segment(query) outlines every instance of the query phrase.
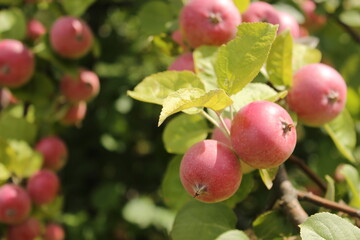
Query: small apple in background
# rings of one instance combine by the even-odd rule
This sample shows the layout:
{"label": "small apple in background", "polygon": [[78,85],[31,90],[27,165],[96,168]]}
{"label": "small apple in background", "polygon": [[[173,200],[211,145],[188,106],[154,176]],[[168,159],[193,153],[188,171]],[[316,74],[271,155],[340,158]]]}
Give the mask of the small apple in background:
{"label": "small apple in background", "polygon": [[21,222],[26,219],[29,215],[31,208],[31,203],[30,198],[27,192],[21,187],[17,185],[13,184],[6,184],[0,187],[0,222],[7,224],[16,224]]}
{"label": "small apple in background", "polygon": [[195,198],[204,202],[217,202],[222,201],[232,196],[237,190],[241,182],[242,176],[241,164],[234,152],[226,145],[215,140],[204,140],[195,144],[187,150],[181,162],[180,169],[180,178],[183,185],[187,192]]}
{"label": "small apple in background", "polygon": [[54,51],[64,58],[76,59],[82,57],[87,54],[90,50],[92,46],[93,42],[93,35],[91,30],[87,24],[82,20],[78,18],[68,16],[64,16],[56,20],[51,28],[50,33],[50,43]]}
{"label": "small apple in background", "polygon": [[56,197],[58,193],[60,186],[60,182],[58,176],[53,172],[49,170],[40,170],[29,178],[27,184],[27,190],[32,201],[34,203],[38,205],[46,204],[52,202]]}
{"label": "small apple in background", "polygon": [[333,68],[321,63],[307,65],[300,69],[294,74],[292,87],[291,87],[287,96],[287,101],[289,108],[297,114],[299,120],[305,125],[317,127],[329,122],[338,116],[345,106],[347,91],[347,87],[345,82],[341,75]]}
{"label": "small apple in background", "polygon": [[0,88],[0,110],[5,108],[12,104],[18,103],[16,102],[18,101],[15,97],[11,92],[9,89],[5,88]]}
{"label": "small apple in background", "polygon": [[278,11],[278,16],[280,21],[279,24],[278,34],[279,34],[286,30],[289,30],[293,38],[299,38],[300,36],[300,28],[298,23],[295,18],[291,15],[289,13],[285,12]]}
{"label": "small apple in background", "polygon": [[67,74],[62,77],[60,81],[60,90],[62,94],[66,97],[66,99],[72,102],[88,101],[99,93],[100,87],[100,82],[98,76],[93,72],[88,70],[82,69],[79,72],[78,76],[72,76]]}
{"label": "small apple in background", "polygon": [[44,25],[39,21],[35,19],[32,19],[27,22],[27,38],[33,40],[33,41],[36,40],[46,33],[46,29]]}
{"label": "small apple in background", "polygon": [[265,22],[273,24],[278,24],[281,22],[280,21],[277,10],[270,4],[265,2],[259,1],[258,2],[254,2],[250,4],[249,8],[242,14],[242,21],[245,22]]}
{"label": "small apple in background", "polygon": [[61,225],[54,223],[50,223],[46,225],[45,232],[43,236],[43,239],[46,240],[63,240],[65,237],[65,233],[63,228]]}
{"label": "small apple in background", "polygon": [[21,42],[17,40],[10,39],[0,40],[0,85],[12,88],[16,88],[22,86],[30,80],[33,75],[35,66],[35,60],[33,55],[31,51]]}
{"label": "small apple in background", "polygon": [[38,220],[34,218],[28,218],[28,219],[21,223],[17,225],[13,225],[8,227],[6,238],[6,240],[34,240],[38,237],[40,237],[41,231],[41,226]]}
{"label": "small apple in background", "polygon": [[304,24],[305,27],[311,29],[309,30],[313,30],[322,26],[326,23],[326,17],[318,14],[316,12],[316,4],[311,0],[305,0],[301,5],[301,7],[305,15],[306,20]]}
{"label": "small apple in background", "polygon": [[185,39],[190,46],[194,48],[204,45],[212,45],[219,46],[229,41],[235,37],[238,25],[241,23],[241,17],[237,8],[231,0],[191,0],[183,7],[180,13],[180,27]]}
{"label": "small apple in background", "polygon": [[287,160],[292,153],[295,147],[297,138],[295,126],[288,112],[276,103],[265,101],[256,101],[248,104],[238,111],[232,123],[231,132],[231,140],[233,148],[240,158],[243,161],[251,167],[260,169],[267,168],[272,168],[278,166],[282,163]]}
{"label": "small apple in background", "polygon": [[87,105],[86,102],[82,101],[71,105],[67,111],[64,116],[60,121],[62,124],[67,125],[79,125],[85,117],[87,109]]}
{"label": "small apple in background", "polygon": [[193,56],[192,52],[188,52],[181,55],[176,58],[173,63],[169,66],[168,70],[179,71],[187,70],[190,71],[195,72],[195,69]]}
{"label": "small apple in background", "polygon": [[49,169],[55,171],[57,171],[61,169],[64,165],[67,159],[68,155],[67,147],[66,146],[64,142],[59,138],[55,136],[51,136],[49,137],[45,137],[41,139],[38,142],[35,147],[35,150],[41,153],[43,157],[43,168]]}
{"label": "small apple in background", "polygon": [[171,36],[172,40],[180,46],[182,47],[183,51],[188,51],[189,49],[185,42],[185,41],[182,34],[180,30],[179,29],[175,31],[171,34]]}

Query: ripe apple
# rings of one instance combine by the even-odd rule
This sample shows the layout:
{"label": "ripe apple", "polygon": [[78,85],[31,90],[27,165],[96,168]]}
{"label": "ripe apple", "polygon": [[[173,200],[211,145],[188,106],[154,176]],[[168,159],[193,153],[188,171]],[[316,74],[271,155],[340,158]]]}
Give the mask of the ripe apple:
{"label": "ripe apple", "polygon": [[34,56],[30,50],[21,42],[17,40],[10,39],[0,40],[0,85],[5,86],[12,88],[16,88],[21,86],[28,82],[31,78],[34,72],[35,64]]}
{"label": "ripe apple", "polygon": [[316,12],[316,4],[311,0],[305,0],[301,5],[301,7],[305,15],[306,19],[304,26],[305,26],[310,29],[314,29],[313,30],[322,26],[326,23],[326,17],[318,14]]}
{"label": "ripe apple", "polygon": [[35,19],[32,19],[27,22],[27,38],[31,39],[32,40],[36,40],[46,33],[46,29],[44,25],[39,21]]}
{"label": "ripe apple", "polygon": [[66,98],[68,100],[72,102],[88,101],[99,93],[100,85],[99,79],[97,75],[93,72],[88,70],[81,69],[76,77],[68,74],[67,74],[62,77],[60,84],[60,89],[62,93]]}
{"label": "ripe apple", "polygon": [[237,8],[231,0],[191,0],[183,7],[180,13],[180,25],[182,33],[190,46],[194,48],[204,45],[214,45],[218,46],[223,44],[234,38],[236,34],[237,27],[241,22],[241,17]]}
{"label": "ripe apple", "polygon": [[278,24],[281,22],[280,21],[277,10],[270,4],[265,2],[260,1],[251,3],[247,10],[242,14],[242,21],[245,22],[265,22],[273,24]]}
{"label": "ripe apple", "polygon": [[173,63],[169,66],[168,70],[179,71],[187,70],[190,71],[195,72],[195,69],[193,56],[192,52],[188,52],[190,53],[185,53],[177,57]]}
{"label": "ripe apple", "polygon": [[172,40],[180,46],[181,46],[184,51],[185,51],[189,50],[187,45],[186,44],[180,29],[179,29],[175,31],[171,34],[171,36]]}
{"label": "ripe apple", "polygon": [[51,202],[54,200],[58,193],[60,185],[60,182],[58,176],[53,172],[49,170],[43,170],[39,171],[30,177],[27,184],[27,190],[32,201],[34,203],[38,205],[46,204]]}
{"label": "ripe apple", "polygon": [[287,96],[287,101],[290,109],[298,114],[298,118],[304,125],[313,126],[320,126],[332,120],[339,115],[345,106],[347,91],[346,83],[340,74],[333,68],[327,65],[320,63],[305,65],[295,73],[293,79],[293,84]]}
{"label": "ripe apple", "polygon": [[181,162],[180,169],[180,178],[183,185],[187,192],[197,199],[204,202],[217,202],[225,200],[234,194],[239,187],[242,177],[241,164],[234,152],[226,145],[215,140],[204,140],[195,144],[187,150]]}
{"label": "ripe apple", "polygon": [[289,30],[294,39],[300,37],[300,28],[298,23],[295,18],[291,15],[289,13],[285,12],[277,11],[280,22],[279,23],[278,33],[280,33],[286,30]]}
{"label": "ripe apple", "polygon": [[7,224],[15,224],[19,223],[24,220],[28,217],[31,209],[31,202],[28,193],[21,187],[17,185],[13,184],[6,184],[0,187],[0,222]]}
{"label": "ripe apple", "polygon": [[45,232],[43,238],[45,240],[62,240],[65,238],[65,234],[63,229],[61,225],[54,223],[49,223],[46,227]]}
{"label": "ripe apple", "polygon": [[260,169],[265,168],[272,168],[278,166],[286,160],[290,156],[294,149],[296,144],[296,130],[293,122],[287,111],[277,104],[266,101],[256,101],[248,104],[238,111],[232,123],[231,132],[231,140],[233,148],[240,158],[243,161],[252,167]]}
{"label": "ripe apple", "polygon": [[34,218],[28,218],[28,219],[21,223],[17,225],[9,226],[7,231],[6,240],[35,240],[35,238],[39,237],[41,233],[41,226],[38,220]]}
{"label": "ripe apple", "polygon": [[87,54],[91,48],[93,43],[93,35],[91,30],[87,24],[82,20],[78,18],[68,16],[64,16],[57,19],[51,28],[50,33],[50,43],[55,52],[61,56],[66,58],[75,59],[79,58]]}
{"label": "ripe apple", "polygon": [[9,89],[5,88],[0,88],[0,109],[3,109],[9,106],[9,105],[17,103],[18,100],[15,97],[11,92]]}
{"label": "ripe apple", "polygon": [[51,136],[49,137],[45,137],[43,138],[36,144],[35,149],[42,154],[43,158],[43,166],[41,167],[55,171],[57,171],[61,169],[64,165],[67,159],[68,155],[67,147],[66,146],[64,142],[59,138],[55,136]]}
{"label": "ripe apple", "polygon": [[86,102],[82,101],[77,103],[76,103],[69,107],[69,108],[62,119],[61,118],[61,123],[65,125],[79,125],[85,117],[87,109],[87,105]]}

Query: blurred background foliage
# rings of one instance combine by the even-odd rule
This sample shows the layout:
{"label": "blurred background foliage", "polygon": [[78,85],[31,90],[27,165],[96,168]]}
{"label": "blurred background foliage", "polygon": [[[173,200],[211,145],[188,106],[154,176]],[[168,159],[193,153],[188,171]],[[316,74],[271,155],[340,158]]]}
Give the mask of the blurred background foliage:
{"label": "blurred background foliage", "polygon": [[[77,239],[92,240],[96,239],[137,240],[147,239],[152,240],[169,239],[168,234],[175,213],[166,208],[161,196],[160,186],[168,163],[173,157],[165,151],[162,141],[163,127],[157,128],[157,122],[161,107],[136,101],[127,96],[126,91],[132,88],[146,76],[164,70],[181,51],[171,39],[170,34],[178,28],[177,16],[182,5],[181,0],[69,0],[57,1],[51,3],[43,2],[21,9],[26,13],[32,13],[48,27],[57,16],[69,14],[79,16],[89,23],[97,39],[97,46],[92,55],[80,60],[82,65],[94,70],[101,79],[101,92],[89,105],[87,116],[80,128],[56,126],[60,136],[65,140],[69,148],[70,155],[68,163],[60,173],[64,198],[63,220],[67,233],[67,240]],[[333,66],[342,73],[349,86],[347,107],[355,121],[358,135],[360,131],[360,42],[355,40],[335,19],[340,19],[359,34],[360,30],[360,6],[358,0],[330,1],[317,0],[319,5],[318,12],[327,16],[327,23],[319,29],[311,30],[311,34],[319,39],[318,49],[323,53],[322,61]],[[335,168],[342,162],[347,162],[338,152],[330,138],[323,129],[299,127],[301,138],[294,153],[306,160],[313,170],[323,177],[327,175],[334,177]],[[259,180],[259,176],[255,175],[255,181],[252,191],[248,197],[235,208],[239,218],[238,227],[245,230],[261,211],[262,213],[271,201],[272,195]],[[287,163],[294,183],[300,188],[306,188],[315,192],[320,190],[291,163]],[[303,14],[297,4],[299,0],[268,1],[297,16],[299,21],[304,21]],[[344,183],[338,183],[336,199],[347,198]],[[360,161],[360,149],[356,149],[356,159]],[[0,4],[6,4],[10,1],[0,0]],[[7,9],[9,5],[0,5],[2,9]]]}

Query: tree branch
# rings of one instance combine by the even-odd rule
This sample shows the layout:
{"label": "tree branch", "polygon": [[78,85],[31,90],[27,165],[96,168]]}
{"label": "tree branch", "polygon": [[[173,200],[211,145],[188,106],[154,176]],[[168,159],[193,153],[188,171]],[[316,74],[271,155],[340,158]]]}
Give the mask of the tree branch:
{"label": "tree branch", "polygon": [[293,224],[297,226],[302,223],[308,218],[307,214],[300,204],[298,200],[297,190],[293,186],[289,180],[285,167],[281,165],[278,172],[277,176],[274,182],[274,186],[275,186],[282,204],[280,205],[285,213],[288,217],[293,223]]}
{"label": "tree branch", "polygon": [[303,172],[318,185],[321,189],[321,190],[325,192],[327,188],[327,186],[325,182],[312,170],[308,167],[304,160],[296,156],[292,155],[291,155],[289,159],[289,161],[295,164],[300,167]]}
{"label": "tree branch", "polygon": [[297,195],[300,200],[303,200],[308,201],[320,206],[330,209],[343,212],[346,213],[351,216],[355,217],[360,218],[360,210],[351,207],[347,205],[331,201],[313,194],[314,193],[309,192],[297,191]]}

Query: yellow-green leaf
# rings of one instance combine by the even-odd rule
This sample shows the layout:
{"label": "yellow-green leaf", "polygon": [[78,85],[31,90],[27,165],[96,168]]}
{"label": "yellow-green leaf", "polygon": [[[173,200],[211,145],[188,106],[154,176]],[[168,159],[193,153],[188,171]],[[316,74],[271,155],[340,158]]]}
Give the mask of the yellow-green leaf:
{"label": "yellow-green leaf", "polygon": [[234,4],[235,4],[239,11],[240,12],[242,13],[246,11],[250,4],[250,0],[233,0]]}
{"label": "yellow-green leaf", "polygon": [[217,79],[214,68],[214,63],[216,59],[216,56],[218,47],[212,46],[201,46],[195,50],[193,54],[194,58],[195,69],[196,73],[204,84],[207,91],[212,90],[218,88],[217,83]]}
{"label": "yellow-green leaf", "polygon": [[265,185],[268,189],[271,189],[273,185],[273,181],[275,178],[278,171],[279,167],[274,167],[276,168],[263,169],[259,169],[259,172],[262,180]]}
{"label": "yellow-green leaf", "polygon": [[321,59],[322,55],[320,51],[317,49],[301,44],[296,44],[296,42],[293,46],[292,60],[292,64],[293,72],[295,72],[304,66],[313,63],[319,63]]}

